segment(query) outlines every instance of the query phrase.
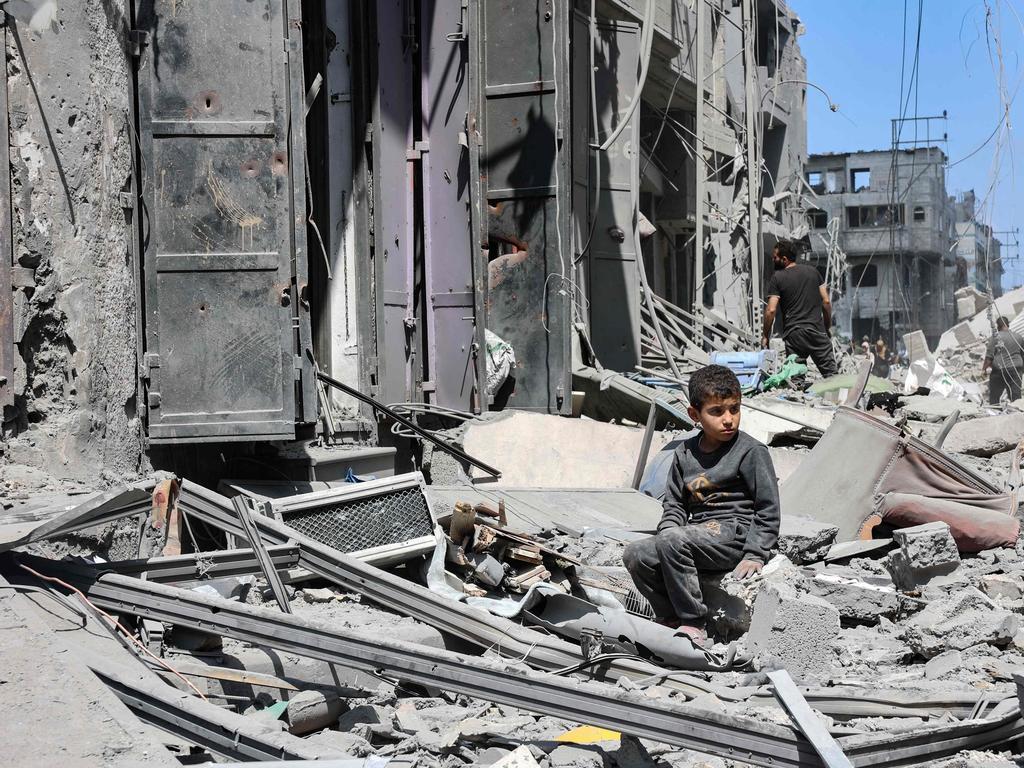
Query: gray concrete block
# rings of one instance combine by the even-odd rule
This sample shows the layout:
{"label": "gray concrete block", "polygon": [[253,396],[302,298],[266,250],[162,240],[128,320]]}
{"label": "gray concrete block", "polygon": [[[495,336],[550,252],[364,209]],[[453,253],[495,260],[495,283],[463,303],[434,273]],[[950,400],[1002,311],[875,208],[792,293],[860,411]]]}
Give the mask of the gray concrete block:
{"label": "gray concrete block", "polygon": [[955,672],[964,666],[963,655],[958,650],[950,650],[942,653],[929,660],[925,666],[925,678],[929,680],[937,680]]}
{"label": "gray concrete block", "polygon": [[356,734],[332,730],[324,730],[306,737],[306,740],[337,750],[342,753],[356,758],[374,754],[375,750],[369,741]]}
{"label": "gray concrete block", "polygon": [[888,562],[890,573],[897,587],[905,591],[914,590],[929,583],[935,578],[951,574],[959,568],[961,562],[958,550],[947,523],[933,522],[894,531],[893,538],[899,548],[889,555]]}
{"label": "gray concrete block", "polygon": [[728,573],[701,576],[701,585],[705,603],[708,607],[708,630],[717,637],[724,640],[737,639],[749,630],[754,602],[766,583],[796,583],[802,581],[803,577],[793,564],[783,555],[778,555],[767,563],[759,575],[742,581],[734,578]]}
{"label": "gray concrete block", "polygon": [[833,643],[840,633],[840,618],[838,610],[824,599],[811,595],[801,594],[792,586],[785,584],[767,584],[755,601],[747,642],[748,649],[760,656],[763,666],[776,665],[783,666],[797,679],[818,675],[828,675],[832,670],[834,659]]}
{"label": "gray concrete block", "polygon": [[826,572],[816,576],[807,583],[809,592],[828,601],[839,611],[841,618],[856,622],[876,624],[881,617],[893,618],[900,611],[901,599],[894,586],[876,585],[863,580]]}
{"label": "gray concrete block", "polygon": [[778,551],[790,559],[793,563],[800,564],[815,562],[823,559],[834,542],[839,530],[837,526],[833,526],[802,516],[783,515],[781,519],[778,546]]}

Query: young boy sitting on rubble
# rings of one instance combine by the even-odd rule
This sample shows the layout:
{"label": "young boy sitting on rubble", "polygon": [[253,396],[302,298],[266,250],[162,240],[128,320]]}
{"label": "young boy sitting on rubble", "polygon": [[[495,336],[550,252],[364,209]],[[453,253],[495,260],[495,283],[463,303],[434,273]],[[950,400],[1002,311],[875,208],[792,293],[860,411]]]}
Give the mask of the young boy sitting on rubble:
{"label": "young boy sitting on rubble", "polygon": [[699,644],[706,640],[704,628],[706,612],[699,579],[700,573],[730,571],[742,580],[760,572],[779,535],[780,512],[777,481],[768,447],[739,430],[741,390],[736,374],[724,366],[710,365],[695,372],[689,380],[689,416],[703,431],[681,443],[676,450],[666,486],[662,517],[655,536],[631,543],[624,551],[623,561],[641,593],[649,600],[658,622],[678,629]]}

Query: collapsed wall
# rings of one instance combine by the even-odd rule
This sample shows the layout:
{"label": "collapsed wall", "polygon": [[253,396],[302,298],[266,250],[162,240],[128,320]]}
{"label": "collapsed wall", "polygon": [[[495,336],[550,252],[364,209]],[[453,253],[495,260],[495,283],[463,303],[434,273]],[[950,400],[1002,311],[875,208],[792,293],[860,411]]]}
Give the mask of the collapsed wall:
{"label": "collapsed wall", "polygon": [[137,332],[132,210],[123,208],[122,192],[130,189],[133,157],[131,61],[127,50],[128,24],[120,9],[111,1],[69,0],[61,3],[57,28],[38,33],[9,17],[6,41],[7,86],[10,118],[10,156],[16,285],[14,311],[15,370],[12,384],[16,403],[4,411],[4,461],[32,467],[57,479],[117,479],[135,475],[145,462],[141,423],[137,410]]}

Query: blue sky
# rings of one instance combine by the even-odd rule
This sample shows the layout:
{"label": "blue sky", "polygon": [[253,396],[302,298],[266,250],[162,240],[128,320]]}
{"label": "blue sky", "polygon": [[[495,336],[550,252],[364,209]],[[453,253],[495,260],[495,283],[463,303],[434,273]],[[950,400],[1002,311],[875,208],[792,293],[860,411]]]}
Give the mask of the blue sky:
{"label": "blue sky", "polygon": [[[1015,99],[1024,75],[1024,0],[922,0],[918,97],[911,93],[906,115],[938,115],[946,111],[947,154],[952,165],[947,173],[947,190],[951,195],[973,188],[980,200],[991,192],[990,221],[998,231],[1020,227],[1024,238],[1024,144],[1015,128],[1024,124],[1024,96]],[[890,148],[890,120],[900,114],[900,80],[905,4],[896,0],[789,0],[807,29],[799,43],[807,62],[808,80],[822,87],[839,107],[839,113],[830,112],[826,98],[813,88],[808,88],[808,141],[810,153]],[[996,70],[999,66],[993,31],[1000,36],[1007,98],[1013,101],[1010,113],[1011,132],[1003,131],[970,158],[957,162],[982,145],[998,124],[1003,111]],[[919,2],[907,1],[905,81],[909,81],[915,49]],[[1005,260],[1004,290],[1024,283],[1024,259]],[[1004,256],[1019,256],[1016,250],[1004,249]],[[1004,138],[996,165],[998,137]]]}

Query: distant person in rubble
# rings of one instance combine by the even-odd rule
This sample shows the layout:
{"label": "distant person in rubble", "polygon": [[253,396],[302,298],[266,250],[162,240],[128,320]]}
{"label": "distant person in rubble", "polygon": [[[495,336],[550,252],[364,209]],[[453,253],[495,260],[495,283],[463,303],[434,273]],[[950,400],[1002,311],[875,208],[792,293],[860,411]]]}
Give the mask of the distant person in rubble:
{"label": "distant person in rubble", "polygon": [[998,405],[1005,391],[1012,402],[1021,398],[1022,371],[1024,371],[1024,340],[1020,335],[1009,328],[1009,322],[1006,317],[999,317],[996,322],[996,332],[989,341],[982,369],[983,374],[990,371],[989,378],[989,404]]}
{"label": "distant person in rubble", "polygon": [[768,448],[740,430],[741,387],[735,374],[725,366],[711,365],[697,370],[689,379],[689,415],[701,428],[701,433],[682,442],[676,450],[665,490],[663,514],[655,535],[627,545],[622,560],[641,593],[649,600],[658,622],[677,629],[699,644],[706,640],[704,626],[707,613],[699,581],[699,573],[731,570],[742,580],[760,572],[777,540],[781,520],[777,480]]}
{"label": "distant person in rubble", "polygon": [[774,273],[769,281],[766,293],[768,304],[765,311],[762,347],[767,349],[777,311],[781,316],[783,327],[782,334],[787,355],[796,355],[799,362],[804,362],[810,356],[823,377],[830,377],[838,372],[831,340],[831,304],[828,291],[816,268],[806,263],[796,263],[796,244],[787,240],[779,240],[773,251]]}
{"label": "distant person in rubble", "polygon": [[880,337],[875,343],[875,347],[872,362],[872,367],[871,374],[879,378],[888,379],[890,375],[893,358],[888,349],[886,342]]}

